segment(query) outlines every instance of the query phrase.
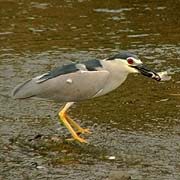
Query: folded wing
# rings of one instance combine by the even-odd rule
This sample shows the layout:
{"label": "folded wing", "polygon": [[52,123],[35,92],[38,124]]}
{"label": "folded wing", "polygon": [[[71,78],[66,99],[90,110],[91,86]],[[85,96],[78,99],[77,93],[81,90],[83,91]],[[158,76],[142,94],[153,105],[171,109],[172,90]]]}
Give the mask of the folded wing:
{"label": "folded wing", "polygon": [[71,102],[71,101],[75,102],[87,99],[89,99],[96,95],[105,85],[107,79],[109,75],[109,72],[104,70],[93,71],[83,70],[79,70],[75,69],[71,72],[70,72],[62,74],[55,74],[55,76],[50,78],[42,78],[44,77],[48,77],[47,74],[42,75],[34,78],[23,83],[19,85],[14,89],[12,93],[12,97],[16,99],[22,99],[31,97],[35,97],[44,98],[57,101],[60,102]]}

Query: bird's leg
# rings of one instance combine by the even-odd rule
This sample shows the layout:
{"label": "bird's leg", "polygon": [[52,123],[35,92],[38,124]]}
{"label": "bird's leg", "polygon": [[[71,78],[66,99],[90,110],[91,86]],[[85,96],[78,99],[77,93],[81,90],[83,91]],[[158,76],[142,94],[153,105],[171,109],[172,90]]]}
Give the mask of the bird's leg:
{"label": "bird's leg", "polygon": [[77,134],[71,126],[68,121],[66,117],[66,112],[71,105],[73,105],[73,103],[66,103],[62,110],[59,112],[59,116],[61,121],[62,121],[65,126],[69,131],[75,140],[76,140],[82,143],[86,143],[88,142],[84,139],[78,136]]}
{"label": "bird's leg", "polygon": [[85,127],[85,129],[81,127],[79,127],[81,126],[77,123],[66,114],[65,115],[66,118],[69,123],[70,124],[79,131],[76,133],[82,133],[82,134],[86,133],[90,134],[91,133],[88,128],[87,130]]}

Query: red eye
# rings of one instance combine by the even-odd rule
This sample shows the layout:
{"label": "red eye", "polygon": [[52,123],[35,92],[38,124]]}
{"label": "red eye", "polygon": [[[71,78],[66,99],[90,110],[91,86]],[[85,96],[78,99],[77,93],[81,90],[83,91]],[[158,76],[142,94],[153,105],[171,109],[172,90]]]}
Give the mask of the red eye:
{"label": "red eye", "polygon": [[127,59],[128,64],[133,64],[134,63],[133,59],[129,58],[130,59]]}

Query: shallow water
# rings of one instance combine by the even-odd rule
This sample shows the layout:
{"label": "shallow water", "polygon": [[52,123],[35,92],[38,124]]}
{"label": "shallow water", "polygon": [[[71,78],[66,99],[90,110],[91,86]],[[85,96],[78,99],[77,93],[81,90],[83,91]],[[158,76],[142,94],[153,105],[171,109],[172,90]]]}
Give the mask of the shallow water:
{"label": "shallow water", "polygon": [[[73,1],[69,0],[63,1],[51,0],[41,1],[29,1],[18,0],[14,1],[0,1],[0,111],[0,179],[106,179],[111,171],[127,171],[133,179],[141,180],[148,179],[180,179],[180,74],[180,27],[178,2],[162,1],[145,3],[141,0],[121,2],[117,1],[100,1],[86,0]],[[60,104],[54,102],[31,100],[23,101],[13,100],[8,96],[15,85],[29,78],[40,74],[65,63],[94,58],[104,58],[121,50],[129,50],[137,54],[149,66],[159,71],[168,70],[172,77],[171,81],[159,83],[140,75],[130,75],[123,85],[111,93],[93,100],[82,102],[74,105],[69,112],[72,117],[84,127],[88,127],[93,133],[85,138],[91,143],[87,145],[64,141],[69,135],[66,129],[59,124],[57,115]]]}

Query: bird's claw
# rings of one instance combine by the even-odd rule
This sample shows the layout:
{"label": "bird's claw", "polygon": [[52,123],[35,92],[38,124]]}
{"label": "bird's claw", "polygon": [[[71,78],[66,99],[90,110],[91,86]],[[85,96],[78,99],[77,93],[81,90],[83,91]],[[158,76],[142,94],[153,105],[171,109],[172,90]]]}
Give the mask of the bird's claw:
{"label": "bird's claw", "polygon": [[81,143],[88,143],[86,140],[80,137],[77,137],[73,138],[69,138],[65,140],[70,141],[74,141],[75,140]]}
{"label": "bird's claw", "polygon": [[88,129],[83,129],[83,128],[79,130],[78,129],[77,134],[83,134],[88,133],[86,134],[91,134],[91,131]]}

